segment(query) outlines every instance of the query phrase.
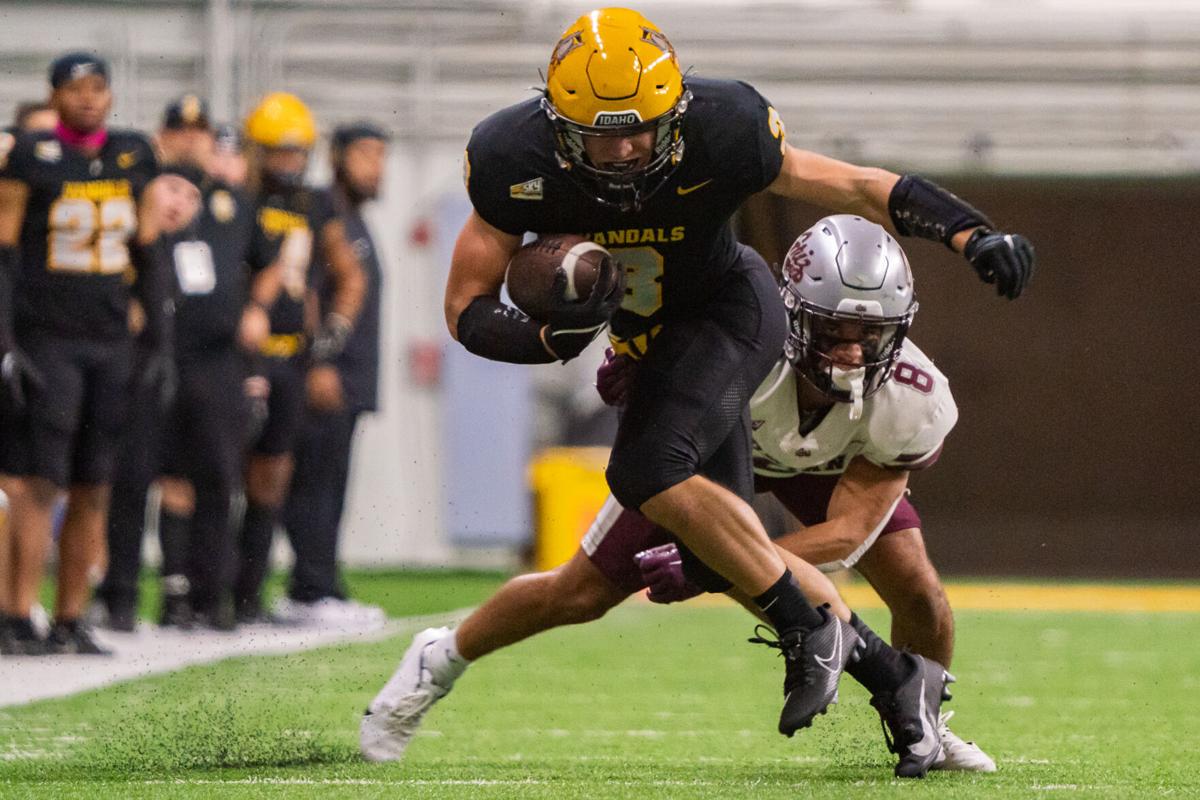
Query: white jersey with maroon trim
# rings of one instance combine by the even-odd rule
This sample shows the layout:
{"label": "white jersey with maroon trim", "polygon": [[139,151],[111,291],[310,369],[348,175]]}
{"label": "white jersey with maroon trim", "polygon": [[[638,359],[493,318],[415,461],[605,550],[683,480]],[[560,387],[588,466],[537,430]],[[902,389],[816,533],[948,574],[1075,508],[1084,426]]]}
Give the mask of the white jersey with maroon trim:
{"label": "white jersey with maroon trim", "polygon": [[957,421],[957,410],[946,378],[913,342],[905,340],[899,360],[889,380],[865,402],[860,419],[850,419],[850,403],[835,403],[812,431],[800,434],[796,381],[800,378],[786,359],[780,359],[750,401],[753,431],[755,473],[770,477],[787,477],[802,473],[839,475],[853,458],[860,455],[880,467],[900,469],[922,469],[936,462],[944,439]]}

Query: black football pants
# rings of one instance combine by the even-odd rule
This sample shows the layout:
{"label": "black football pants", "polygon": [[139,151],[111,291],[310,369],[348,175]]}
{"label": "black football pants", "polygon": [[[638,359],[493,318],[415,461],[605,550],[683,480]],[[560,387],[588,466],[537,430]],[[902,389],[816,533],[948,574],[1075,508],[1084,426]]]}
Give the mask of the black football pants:
{"label": "black football pants", "polygon": [[236,554],[230,518],[231,498],[240,481],[246,412],[242,384],[245,374],[245,360],[239,352],[229,349],[179,363],[179,388],[172,408],[163,410],[154,396],[137,397],[131,427],[119,453],[108,526],[109,569],[99,593],[110,604],[135,603],[148,487],[161,473],[188,479],[195,489],[196,506],[185,542],[164,537],[162,575],[186,574],[191,586],[191,601],[198,610],[209,610],[230,590]]}
{"label": "black football pants", "polygon": [[358,414],[353,411],[323,413],[307,410],[295,448],[295,468],[284,512],[284,521],[295,558],[288,594],[294,600],[312,602],[325,597],[344,597],[344,590],[338,574],[337,561],[338,540],[350,466],[352,441]]}

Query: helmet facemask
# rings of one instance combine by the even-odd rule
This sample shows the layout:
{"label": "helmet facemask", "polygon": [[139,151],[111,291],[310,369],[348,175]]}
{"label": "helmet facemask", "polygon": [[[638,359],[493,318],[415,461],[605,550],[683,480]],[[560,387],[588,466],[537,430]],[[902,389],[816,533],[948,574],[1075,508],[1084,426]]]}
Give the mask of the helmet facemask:
{"label": "helmet facemask", "polygon": [[[859,311],[827,309],[805,300],[788,287],[782,292],[789,319],[789,331],[785,344],[785,356],[792,365],[814,388],[831,401],[852,404],[851,417],[855,419],[861,416],[862,402],[878,391],[888,380],[900,355],[904,340],[917,308],[915,301],[904,315],[890,317],[865,314]],[[840,363],[834,351],[841,344],[857,344],[861,350],[861,364]]]}
{"label": "helmet facemask", "polygon": [[[693,95],[685,90],[669,112],[647,121],[636,121],[636,112],[629,112],[635,119],[631,123],[612,125],[586,125],[569,120],[556,112],[548,96],[543,96],[541,106],[553,125],[559,162],[585,193],[600,203],[626,212],[637,211],[663,186],[681,162],[684,149],[681,122]],[[638,135],[650,131],[655,134],[647,164],[628,170],[609,170],[595,165],[588,155],[585,142],[590,137],[625,137]]]}

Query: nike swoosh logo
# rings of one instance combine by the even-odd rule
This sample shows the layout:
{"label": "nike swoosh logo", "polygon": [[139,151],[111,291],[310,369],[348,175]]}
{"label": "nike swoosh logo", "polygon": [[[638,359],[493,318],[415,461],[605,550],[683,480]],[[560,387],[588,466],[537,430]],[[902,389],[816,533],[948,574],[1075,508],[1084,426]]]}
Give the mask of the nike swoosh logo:
{"label": "nike swoosh logo", "polygon": [[818,655],[815,659],[821,667],[832,673],[838,672],[840,665],[840,655],[842,647],[842,626],[839,622],[836,626],[836,637],[832,648],[828,656],[823,658]]}
{"label": "nike swoosh logo", "polygon": [[922,721],[923,734],[921,740],[909,747],[909,752],[919,758],[924,758],[931,755],[939,744],[938,738],[935,732],[936,724],[931,725],[928,717],[925,696],[925,679],[922,678],[920,690],[919,716]]}
{"label": "nike swoosh logo", "polygon": [[681,186],[677,187],[676,191],[679,196],[683,196],[691,193],[711,183],[713,179],[709,179],[698,184],[686,188]]}

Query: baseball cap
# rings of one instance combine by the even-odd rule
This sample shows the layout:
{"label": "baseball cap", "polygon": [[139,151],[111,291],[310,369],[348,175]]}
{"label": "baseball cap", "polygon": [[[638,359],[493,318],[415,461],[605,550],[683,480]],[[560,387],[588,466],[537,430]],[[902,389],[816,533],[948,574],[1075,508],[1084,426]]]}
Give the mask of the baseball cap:
{"label": "baseball cap", "polygon": [[60,56],[52,62],[49,72],[49,78],[52,89],[57,89],[70,81],[90,75],[100,75],[107,82],[109,78],[109,68],[107,62],[102,58],[95,54],[82,51],[75,51]]}

